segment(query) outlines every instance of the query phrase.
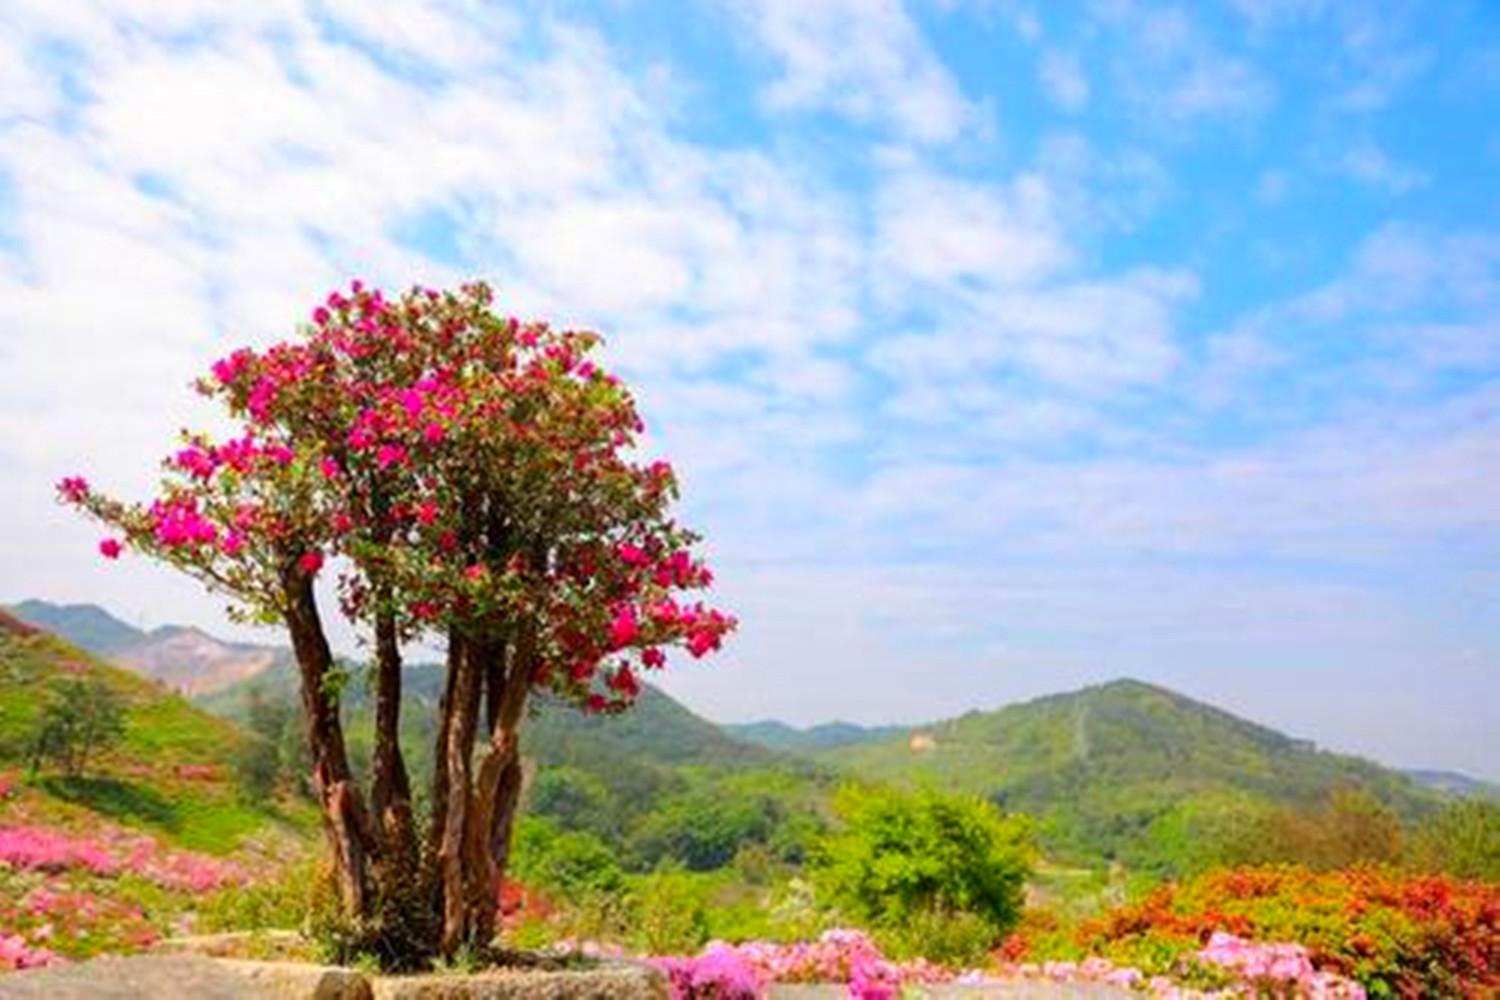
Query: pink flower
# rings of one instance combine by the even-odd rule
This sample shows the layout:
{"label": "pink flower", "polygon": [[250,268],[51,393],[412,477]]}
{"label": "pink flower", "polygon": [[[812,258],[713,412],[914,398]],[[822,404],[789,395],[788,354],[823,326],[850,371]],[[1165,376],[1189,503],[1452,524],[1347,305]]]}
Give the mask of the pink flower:
{"label": "pink flower", "polygon": [[326,325],[330,319],[330,313],[328,309],[320,306],[313,311],[312,316],[314,323],[320,326]]}
{"label": "pink flower", "polygon": [[98,548],[101,555],[106,558],[113,560],[118,559],[123,550],[123,546],[117,539],[111,538],[106,538],[100,541]]}
{"label": "pink flower", "polygon": [[393,466],[404,464],[407,457],[405,449],[397,445],[385,444],[378,449],[376,459],[378,467],[383,471]]}
{"label": "pink flower", "polygon": [[661,649],[655,647],[651,647],[642,651],[641,658],[643,665],[648,668],[659,669],[665,666],[666,660],[665,655]]}
{"label": "pink flower", "polygon": [[209,452],[198,446],[194,446],[177,451],[172,463],[195,479],[206,480],[212,477],[218,466],[218,460]]}
{"label": "pink flower", "polygon": [[640,688],[639,682],[631,669],[627,666],[619,669],[608,679],[610,688],[632,698],[639,694]]}
{"label": "pink flower", "polygon": [[424,440],[430,444],[436,444],[442,441],[446,435],[446,431],[442,424],[435,423],[430,423],[424,428],[423,433]]}
{"label": "pink flower", "polygon": [[84,478],[76,476],[63,478],[58,485],[57,490],[65,500],[71,503],[81,503],[89,494],[89,485]]}
{"label": "pink flower", "polygon": [[263,449],[263,454],[274,462],[280,465],[290,465],[294,458],[294,454],[291,449],[281,445],[271,445]]}
{"label": "pink flower", "polygon": [[245,542],[244,536],[237,531],[229,530],[223,537],[220,543],[221,552],[232,557],[237,554],[243,549]]}
{"label": "pink flower", "polygon": [[617,548],[617,554],[622,561],[631,566],[639,566],[644,564],[648,558],[644,550],[630,542],[623,542]]}
{"label": "pink flower", "polygon": [[613,648],[618,649],[625,647],[635,640],[639,632],[634,610],[630,605],[622,605],[610,625],[610,643]]}
{"label": "pink flower", "polygon": [[439,511],[437,504],[430,500],[424,500],[417,506],[415,514],[417,520],[424,526],[430,526],[438,519]]}
{"label": "pink flower", "polygon": [[317,550],[309,550],[299,557],[298,562],[299,568],[309,575],[314,575],[318,573],[324,564],[324,558],[321,552]]}
{"label": "pink flower", "polygon": [[339,464],[336,460],[330,457],[324,457],[320,462],[320,471],[325,478],[331,480],[337,478],[341,471]]}

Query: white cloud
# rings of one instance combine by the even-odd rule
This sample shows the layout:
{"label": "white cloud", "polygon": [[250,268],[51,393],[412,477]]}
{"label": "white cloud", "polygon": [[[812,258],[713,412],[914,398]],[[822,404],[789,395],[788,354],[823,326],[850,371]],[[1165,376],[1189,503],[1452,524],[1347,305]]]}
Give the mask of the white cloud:
{"label": "white cloud", "polygon": [[1029,283],[1052,274],[1072,256],[1054,216],[1051,193],[1044,178],[1026,173],[1007,185],[967,182],[926,170],[909,170],[896,173],[883,183],[876,201],[877,257],[882,293],[900,295],[911,282],[948,290],[965,284],[1006,285]]}
{"label": "white cloud", "polygon": [[1053,49],[1043,53],[1039,67],[1040,79],[1045,93],[1056,106],[1065,111],[1074,112],[1081,110],[1089,103],[1090,85],[1076,54]]}
{"label": "white cloud", "polygon": [[1144,115],[1180,124],[1208,118],[1246,118],[1260,115],[1273,104],[1277,96],[1274,84],[1258,65],[1223,50],[1189,13],[1190,8],[1146,5],[1129,0],[1096,3],[1093,9],[1096,19],[1111,28],[1121,45],[1114,69],[1118,87]]}
{"label": "white cloud", "polygon": [[980,112],[965,99],[957,83],[931,49],[900,0],[734,0],[730,6],[739,20],[775,58],[780,73],[765,91],[765,102],[774,110],[830,110],[856,121],[883,124],[904,140],[927,144],[949,142],[980,122]]}
{"label": "white cloud", "polygon": [[1364,142],[1348,150],[1341,160],[1341,167],[1347,175],[1363,183],[1383,188],[1393,194],[1401,194],[1423,186],[1429,181],[1427,175],[1421,171],[1394,162],[1380,147],[1370,142]]}

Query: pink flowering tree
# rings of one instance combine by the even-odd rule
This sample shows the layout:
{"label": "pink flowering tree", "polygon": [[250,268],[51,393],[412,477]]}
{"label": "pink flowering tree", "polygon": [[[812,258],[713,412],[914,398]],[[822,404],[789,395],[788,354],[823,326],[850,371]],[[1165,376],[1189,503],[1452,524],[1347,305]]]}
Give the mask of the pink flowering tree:
{"label": "pink flowering tree", "polygon": [[[677,489],[670,465],[630,458],[643,426],[628,388],[590,359],[598,337],[500,316],[482,283],[445,293],[417,289],[394,300],[356,283],[317,308],[300,338],[262,351],[240,350],[217,363],[198,389],[223,404],[240,431],[222,442],[191,434],[167,461],[159,494],[148,503],[120,503],[73,477],[59,484],[60,496],[117,530],[99,546],[107,559],[131,549],[175,566],[229,597],[235,614],[286,627],[296,657],[313,773],[344,911],[357,943],[400,965],[491,943],[521,779],[519,738],[530,693],[547,689],[587,712],[621,712],[638,697],[643,673],[664,667],[668,650],[680,646],[696,659],[718,649],[735,620],[685,596],[712,583],[711,572],[692,552],[697,539],[670,516]],[[339,715],[335,664],[316,580],[335,569],[339,609],[361,628],[373,650],[375,704],[372,772],[367,791],[351,773]],[[398,740],[403,644],[419,639],[444,643],[447,659],[429,817],[419,822]]]}

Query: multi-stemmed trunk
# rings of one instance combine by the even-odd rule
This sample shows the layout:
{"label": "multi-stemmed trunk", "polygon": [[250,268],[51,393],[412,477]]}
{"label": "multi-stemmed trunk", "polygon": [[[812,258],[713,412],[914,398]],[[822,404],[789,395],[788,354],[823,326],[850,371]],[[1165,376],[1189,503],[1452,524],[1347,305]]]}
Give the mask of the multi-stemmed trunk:
{"label": "multi-stemmed trunk", "polygon": [[[519,800],[521,780],[519,736],[533,665],[530,649],[522,641],[488,642],[453,634],[449,643],[449,682],[444,694],[437,771],[434,777],[434,826],[432,839],[442,910],[441,950],[447,955],[464,946],[483,947],[494,937],[499,889],[508,857],[510,832]],[[487,736],[476,758],[474,751],[483,704]]]}
{"label": "multi-stemmed trunk", "polygon": [[410,782],[399,745],[401,658],[394,620],[382,615],[376,621],[374,748],[368,810],[349,765],[335,689],[328,681],[335,664],[321,624],[311,582],[304,574],[287,576],[288,624],[299,669],[301,698],[316,790],[333,859],[342,910],[360,939],[396,964],[410,965],[435,952],[449,957],[464,947],[484,949],[495,935],[499,892],[509,854],[510,835],[521,792],[520,729],[535,663],[531,647],[519,638],[477,640],[456,632],[450,636],[447,679],[441,703],[430,824],[423,853],[412,804]]}

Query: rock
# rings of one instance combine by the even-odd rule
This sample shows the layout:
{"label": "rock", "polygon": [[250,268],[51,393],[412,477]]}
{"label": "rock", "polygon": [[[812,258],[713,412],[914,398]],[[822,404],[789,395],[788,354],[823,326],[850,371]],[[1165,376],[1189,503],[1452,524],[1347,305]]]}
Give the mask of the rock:
{"label": "rock", "polygon": [[349,969],[296,962],[269,962],[227,959],[218,959],[213,961],[222,968],[244,979],[251,987],[253,996],[289,1000],[373,1000],[371,981],[362,973]]}
{"label": "rock", "polygon": [[11,1000],[137,1000],[141,998],[194,998],[198,1000],[250,1000],[261,995],[247,979],[224,968],[217,961],[197,956],[148,956],[105,958],[22,972],[0,974],[0,998]]}
{"label": "rock", "polygon": [[0,975],[0,1000],[158,1000],[162,998],[192,998],[196,1000],[533,1000],[667,1000],[667,981],[660,972],[640,962],[606,962],[590,969],[506,969],[467,974],[433,974],[406,976],[373,976],[349,969],[296,962],[269,962],[211,958],[195,954],[158,954],[118,958],[104,958],[36,970]]}
{"label": "rock", "polygon": [[667,1000],[669,992],[665,975],[642,962],[610,961],[588,969],[547,970],[543,969],[496,970],[470,974],[455,974],[373,977],[374,1000],[539,1000]]}

